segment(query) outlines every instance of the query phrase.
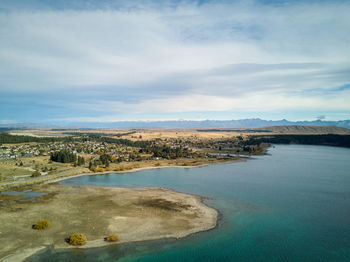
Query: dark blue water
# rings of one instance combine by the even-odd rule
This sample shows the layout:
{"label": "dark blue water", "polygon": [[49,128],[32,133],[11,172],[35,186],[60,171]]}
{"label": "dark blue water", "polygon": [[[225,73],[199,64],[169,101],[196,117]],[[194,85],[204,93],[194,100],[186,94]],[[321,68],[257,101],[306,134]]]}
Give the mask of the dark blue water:
{"label": "dark blue water", "polygon": [[218,209],[221,214],[218,227],[211,231],[199,233],[180,240],[173,239],[125,244],[87,250],[56,251],[49,249],[38,255],[31,257],[28,261],[158,261],[262,261],[266,262],[281,261],[350,261],[350,149],[318,146],[280,145],[269,150],[270,155],[263,156],[256,159],[238,163],[222,164],[192,169],[172,168],[152,170],[133,173],[78,177],[61,182],[66,185],[90,185],[131,187],[148,186],[158,186],[170,188],[178,191],[198,194],[209,198],[206,203]]}

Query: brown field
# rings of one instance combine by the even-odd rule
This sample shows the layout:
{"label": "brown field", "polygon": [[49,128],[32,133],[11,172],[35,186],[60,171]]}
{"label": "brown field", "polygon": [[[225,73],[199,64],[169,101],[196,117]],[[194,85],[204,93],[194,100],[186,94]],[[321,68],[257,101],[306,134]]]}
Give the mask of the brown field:
{"label": "brown field", "polygon": [[[134,133],[122,136],[122,138],[134,140],[148,140],[174,138],[185,139],[183,138],[204,139],[210,139],[229,138],[241,135],[244,136],[250,135],[283,134],[350,134],[350,130],[349,129],[333,126],[270,126],[272,127],[250,128],[212,128],[204,129],[206,128],[190,129],[125,129],[109,128],[105,129],[101,128],[97,129],[80,129],[53,131],[50,129],[41,129],[19,130],[9,133],[19,135],[48,136],[56,136],[58,137],[67,136],[66,132],[98,133],[108,134],[113,137],[113,135],[134,132]],[[201,132],[197,130],[216,130],[212,131]]]}
{"label": "brown field", "polygon": [[[49,156],[37,156],[35,157],[26,157],[14,159],[0,159],[0,173],[2,178],[1,182],[20,180],[21,179],[30,177],[32,173],[36,170],[41,170],[46,167],[48,170],[48,175],[55,174],[61,172],[70,170],[74,168],[71,164],[66,164],[55,162],[49,162]],[[22,162],[24,166],[19,166],[20,162]]]}

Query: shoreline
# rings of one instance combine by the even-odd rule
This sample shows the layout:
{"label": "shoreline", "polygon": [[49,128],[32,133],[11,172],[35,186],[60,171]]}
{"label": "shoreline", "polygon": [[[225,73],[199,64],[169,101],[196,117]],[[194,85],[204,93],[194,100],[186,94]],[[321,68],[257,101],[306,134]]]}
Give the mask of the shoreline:
{"label": "shoreline", "polygon": [[[43,184],[47,184],[54,183],[69,179],[76,177],[87,176],[101,175],[112,174],[112,173],[117,174],[133,173],[148,170],[158,169],[169,168],[185,168],[183,169],[190,168],[199,168],[211,165],[213,164],[200,164],[202,165],[194,166],[169,166],[171,165],[165,166],[153,166],[136,168],[128,170],[122,171],[109,171],[101,172],[87,173],[83,173],[75,175],[64,177],[59,178],[43,182]],[[217,164],[219,163],[214,163]]]}
{"label": "shoreline", "polygon": [[169,168],[182,168],[187,169],[196,168],[200,168],[213,165],[230,163],[247,161],[249,159],[253,159],[251,155],[246,157],[241,157],[238,159],[223,161],[222,162],[206,163],[198,165],[186,166],[180,165],[176,165],[154,166],[148,166],[130,169],[131,170],[117,171],[107,171],[103,172],[85,173],[78,174],[59,178],[47,181],[44,181],[43,184],[47,184],[54,183],[76,177],[87,176],[99,175],[112,174],[112,173],[117,174],[133,173],[148,170],[158,169]]}
{"label": "shoreline", "polygon": [[[191,165],[187,166],[183,165],[164,165],[156,166],[152,165],[148,166],[133,168],[121,171],[115,171],[115,170],[100,172],[85,172],[89,170],[86,168],[84,168],[83,173],[70,174],[66,175],[54,174],[50,176],[57,176],[57,178],[52,178],[48,176],[44,177],[39,177],[37,180],[19,181],[10,184],[4,183],[5,184],[0,183],[0,192],[17,188],[29,187],[42,184],[48,184],[57,182],[75,177],[84,176],[109,174],[113,173],[120,174],[136,172],[147,170],[157,169],[164,168],[198,168],[216,164],[230,163],[237,162],[246,161],[251,159],[251,155],[246,157],[240,157],[236,159],[217,160],[212,162],[204,163],[196,165]],[[71,171],[73,172],[76,170],[72,169]]]}

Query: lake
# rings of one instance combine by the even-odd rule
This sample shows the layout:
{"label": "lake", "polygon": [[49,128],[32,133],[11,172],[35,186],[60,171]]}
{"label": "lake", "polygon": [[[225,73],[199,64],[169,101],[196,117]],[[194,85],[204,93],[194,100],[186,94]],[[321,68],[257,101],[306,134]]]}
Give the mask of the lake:
{"label": "lake", "polygon": [[218,227],[209,231],[195,234],[179,240],[171,239],[124,244],[87,250],[78,249],[58,252],[50,248],[44,252],[31,257],[26,261],[102,261],[106,262],[117,261],[236,261],[244,262],[303,261],[350,261],[350,149],[333,147],[294,145],[279,145],[269,149],[269,155],[260,156],[248,161],[214,165],[198,168],[164,168],[131,173],[76,177],[60,182],[65,185],[88,185],[134,187],[150,186],[170,188],[177,191],[196,194],[208,197],[204,202],[220,211]]}

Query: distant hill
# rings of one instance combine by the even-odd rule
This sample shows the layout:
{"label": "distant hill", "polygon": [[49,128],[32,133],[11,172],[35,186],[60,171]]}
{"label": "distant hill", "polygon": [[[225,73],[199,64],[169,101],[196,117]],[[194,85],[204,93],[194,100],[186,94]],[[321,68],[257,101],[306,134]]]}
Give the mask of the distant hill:
{"label": "distant hill", "polygon": [[312,121],[289,121],[285,119],[281,120],[265,120],[258,118],[251,118],[253,119],[230,120],[208,120],[198,121],[188,120],[166,121],[129,121],[109,122],[61,123],[55,123],[55,125],[43,124],[20,123],[14,124],[0,125],[0,129],[9,127],[14,128],[166,128],[171,129],[216,128],[226,128],[243,127],[247,128],[260,127],[283,126],[335,126],[350,129],[350,120],[332,121],[324,121],[320,120]]}
{"label": "distant hill", "polygon": [[285,125],[287,126],[275,126],[254,128],[220,128],[212,129],[214,128],[204,129],[197,129],[197,131],[202,132],[237,132],[257,134],[265,133],[284,134],[343,134],[350,135],[350,129],[334,126],[312,126],[290,125],[291,126]]}
{"label": "distant hill", "polygon": [[264,129],[269,130],[275,133],[281,133],[296,134],[300,133],[307,134],[350,134],[350,129],[345,128],[337,126],[308,126],[292,125],[290,126],[282,126],[264,127]]}
{"label": "distant hill", "polygon": [[75,126],[87,127],[116,128],[166,128],[171,129],[204,128],[216,128],[239,127],[258,127],[281,126],[293,125],[314,126],[336,126],[350,129],[350,120],[336,121],[324,121],[320,120],[312,121],[299,121],[295,122],[286,120],[285,119],[276,121],[270,120],[264,120],[257,118],[252,119],[230,120],[209,120],[197,121],[189,120],[167,121],[125,121],[105,123],[76,123]]}

